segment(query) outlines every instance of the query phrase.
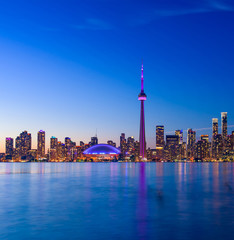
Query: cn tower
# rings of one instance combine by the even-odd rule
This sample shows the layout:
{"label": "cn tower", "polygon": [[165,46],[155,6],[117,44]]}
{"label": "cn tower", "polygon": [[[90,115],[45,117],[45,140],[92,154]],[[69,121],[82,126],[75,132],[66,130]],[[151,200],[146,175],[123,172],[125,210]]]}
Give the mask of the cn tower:
{"label": "cn tower", "polygon": [[139,135],[140,150],[139,155],[140,159],[146,159],[146,149],[145,132],[145,125],[144,108],[144,101],[145,101],[147,97],[145,93],[144,92],[144,85],[143,68],[143,64],[142,62],[141,75],[141,91],[139,95],[138,96],[138,100],[141,101],[141,105],[140,120],[140,137]]}

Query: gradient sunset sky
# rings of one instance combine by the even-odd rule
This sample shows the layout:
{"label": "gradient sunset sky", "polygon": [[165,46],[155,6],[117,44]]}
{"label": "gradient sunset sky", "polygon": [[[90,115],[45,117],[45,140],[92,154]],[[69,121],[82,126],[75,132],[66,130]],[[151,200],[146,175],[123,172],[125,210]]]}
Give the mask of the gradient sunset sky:
{"label": "gradient sunset sky", "polygon": [[[80,140],[88,142],[97,130],[99,142],[105,142],[110,139],[115,140],[119,146],[119,136],[123,132],[138,139],[139,132],[140,104],[137,98],[140,88],[141,61],[144,60],[145,92],[148,98],[145,104],[146,130],[147,146],[155,147],[155,125],[165,125],[165,131],[170,132],[179,129],[187,130],[189,128],[198,129],[211,127],[211,118],[216,117],[220,118],[221,111],[228,112],[228,125],[234,125],[234,94],[234,2],[230,0],[198,0],[194,1],[178,0],[131,1],[123,0],[93,0],[77,1],[73,0],[59,1],[30,0],[14,1],[1,1],[0,12],[0,74],[1,90],[0,94],[1,110],[0,139],[0,152],[5,151],[5,137],[15,137],[22,131],[27,130],[33,135],[33,148],[36,147],[37,132],[42,129],[46,131],[47,145],[51,136],[55,136],[64,141],[64,137],[70,137],[79,144]],[[198,136],[204,133],[210,134],[211,130],[197,131]],[[229,135],[234,127],[228,127]]]}

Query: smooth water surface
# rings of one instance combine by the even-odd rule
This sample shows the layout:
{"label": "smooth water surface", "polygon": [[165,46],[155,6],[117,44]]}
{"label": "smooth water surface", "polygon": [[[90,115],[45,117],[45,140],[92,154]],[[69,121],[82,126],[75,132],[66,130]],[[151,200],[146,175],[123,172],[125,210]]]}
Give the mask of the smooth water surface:
{"label": "smooth water surface", "polygon": [[164,239],[234,239],[234,163],[228,163],[0,163],[0,239],[77,239],[81,240],[86,239]]}

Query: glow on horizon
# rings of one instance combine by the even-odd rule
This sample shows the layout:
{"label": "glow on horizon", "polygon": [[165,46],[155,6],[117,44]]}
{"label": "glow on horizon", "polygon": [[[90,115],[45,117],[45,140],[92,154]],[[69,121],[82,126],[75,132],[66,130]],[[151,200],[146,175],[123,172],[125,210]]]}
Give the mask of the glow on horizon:
{"label": "glow on horizon", "polygon": [[[1,6],[0,22],[2,23],[0,41],[1,116],[0,133],[0,152],[5,152],[5,137],[11,137],[15,139],[24,129],[32,134],[32,146],[35,150],[37,143],[37,132],[43,128],[46,133],[46,151],[49,146],[50,137],[55,135],[62,143],[67,135],[78,144],[82,141],[88,143],[98,128],[99,132],[98,137],[101,142],[112,140],[119,145],[119,135],[123,132],[128,136],[133,136],[139,140],[139,104],[136,100],[136,96],[139,92],[139,84],[141,60],[143,57],[145,66],[144,75],[146,80],[145,85],[149,98],[145,106],[145,129],[147,146],[155,148],[155,125],[165,125],[165,130],[195,128],[199,129],[205,126],[211,126],[210,120],[220,112],[227,111],[230,125],[234,123],[233,103],[234,73],[233,62],[234,50],[233,15],[234,3],[226,3],[227,8],[219,8],[203,2],[183,4],[169,0],[145,2],[136,4],[131,1],[108,1],[103,4],[97,1],[81,2],[71,1],[59,1],[54,8],[54,2],[42,0],[41,8],[29,1],[19,3],[4,1]],[[210,133],[208,128],[204,133]],[[111,11],[115,5],[115,12]],[[145,12],[152,13],[146,16]],[[229,133],[234,128],[229,128]]]}

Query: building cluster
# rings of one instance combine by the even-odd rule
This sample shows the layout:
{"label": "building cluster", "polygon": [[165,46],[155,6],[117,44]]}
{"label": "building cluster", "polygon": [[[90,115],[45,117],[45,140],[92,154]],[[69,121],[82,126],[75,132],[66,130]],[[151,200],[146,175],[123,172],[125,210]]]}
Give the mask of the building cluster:
{"label": "building cluster", "polygon": [[[184,160],[189,161],[233,160],[234,160],[234,130],[230,136],[227,130],[227,112],[221,112],[221,133],[219,133],[218,118],[212,118],[212,134],[211,138],[207,135],[196,136],[196,131],[189,129],[187,131],[187,142],[184,142],[184,134],[183,130],[176,130],[174,135],[165,135],[164,130],[164,126],[156,126],[156,149],[144,148],[146,149],[145,153],[147,161],[180,161]],[[13,138],[6,138],[6,149],[5,154],[0,154],[0,161],[65,161],[67,162],[81,160],[79,159],[85,160],[85,156],[84,151],[89,148],[98,144],[98,140],[97,136],[92,137],[90,142],[85,144],[81,140],[79,146],[67,136],[63,142],[59,141],[56,137],[52,136],[50,139],[50,145],[47,150],[45,146],[45,131],[41,130],[37,134],[37,149],[32,149],[32,145],[31,134],[24,130],[15,140],[15,145]],[[140,153],[140,142],[135,140],[134,137],[126,137],[124,132],[120,136],[120,144],[118,148],[120,152],[118,155],[118,160],[125,161],[138,161],[142,160]],[[108,139],[107,144],[116,148],[116,143]]]}
{"label": "building cluster", "polygon": [[221,116],[221,133],[218,132],[218,119],[213,117],[212,122],[212,135],[210,139],[208,135],[201,135],[197,141],[196,132],[191,129],[187,129],[187,142],[183,141],[183,130],[176,130],[174,135],[166,135],[166,141],[164,141],[164,126],[156,126],[156,149],[152,151],[152,158],[159,160],[168,161],[183,160],[183,159],[195,161],[228,160],[233,160],[234,152],[234,131],[232,131],[231,135],[228,135],[227,126],[227,113],[222,111]]}
{"label": "building cluster", "polygon": [[[37,149],[32,149],[31,134],[24,130],[15,140],[15,146],[13,138],[6,138],[6,149],[5,154],[0,154],[0,160],[3,161],[65,161],[69,162],[84,158],[83,152],[90,147],[98,144],[98,140],[97,136],[91,138],[90,142],[86,144],[81,140],[79,146],[73,141],[68,137],[65,138],[64,143],[60,141],[56,137],[52,136],[50,139],[50,145],[48,150],[46,150],[45,139],[45,131],[41,130],[37,132]],[[116,147],[116,143],[108,139],[107,144]]]}

